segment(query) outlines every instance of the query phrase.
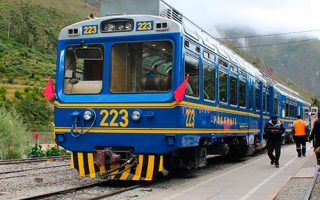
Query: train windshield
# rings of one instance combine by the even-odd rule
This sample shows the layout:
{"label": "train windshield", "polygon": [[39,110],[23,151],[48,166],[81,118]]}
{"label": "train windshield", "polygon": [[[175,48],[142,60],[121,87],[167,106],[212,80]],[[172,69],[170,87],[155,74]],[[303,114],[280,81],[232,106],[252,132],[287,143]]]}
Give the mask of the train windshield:
{"label": "train windshield", "polygon": [[173,55],[173,47],[171,42],[162,41],[160,42],[147,42],[125,43],[114,44],[112,48],[111,69],[111,83],[110,88],[113,93],[136,93],[159,92],[164,92],[171,89],[172,77]]}
{"label": "train windshield", "polygon": [[65,61],[64,84],[64,92],[67,94],[96,94],[102,92],[103,70],[103,64],[104,60],[103,55],[104,50],[102,45],[91,45],[85,46],[72,46],[67,48],[66,52]]}

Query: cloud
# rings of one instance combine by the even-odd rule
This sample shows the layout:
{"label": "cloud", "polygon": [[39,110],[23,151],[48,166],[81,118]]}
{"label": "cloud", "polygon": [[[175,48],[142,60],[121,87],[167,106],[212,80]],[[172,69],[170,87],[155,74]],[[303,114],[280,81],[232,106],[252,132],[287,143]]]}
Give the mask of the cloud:
{"label": "cloud", "polygon": [[320,29],[319,21],[320,17],[319,6],[320,8],[320,1],[316,0],[270,0],[266,1],[248,0],[242,1],[244,0],[196,0],[198,1],[190,0],[165,0],[190,19],[207,30],[217,25],[229,27],[238,26],[249,26],[261,33],[273,33],[308,30],[316,29]]}

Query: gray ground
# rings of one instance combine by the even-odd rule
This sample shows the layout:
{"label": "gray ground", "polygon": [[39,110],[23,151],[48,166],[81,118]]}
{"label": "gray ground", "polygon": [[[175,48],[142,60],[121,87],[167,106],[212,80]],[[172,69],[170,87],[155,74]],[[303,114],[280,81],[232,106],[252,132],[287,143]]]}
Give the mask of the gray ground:
{"label": "gray ground", "polygon": [[[309,187],[312,182],[312,178],[300,178],[294,177],[290,179],[290,180],[287,184],[287,185],[282,188],[278,194],[276,198],[276,200],[302,200],[304,199]],[[316,164],[315,156],[314,155],[304,164],[303,168],[309,168],[315,166]],[[319,179],[317,180],[318,184],[318,188],[317,185],[318,191],[314,190],[313,195],[313,200],[319,200],[320,194],[320,190],[319,186],[320,186]]]}

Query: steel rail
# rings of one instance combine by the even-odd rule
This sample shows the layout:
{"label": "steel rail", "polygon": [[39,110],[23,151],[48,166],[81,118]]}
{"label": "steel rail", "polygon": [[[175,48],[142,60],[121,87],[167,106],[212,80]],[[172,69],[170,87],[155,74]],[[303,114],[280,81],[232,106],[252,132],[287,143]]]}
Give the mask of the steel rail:
{"label": "steel rail", "polygon": [[34,196],[23,198],[20,200],[26,200],[37,199],[49,197],[57,195],[64,194],[81,190],[85,189],[102,185],[108,182],[109,181],[102,181],[104,182],[95,183],[82,186],[70,188],[53,192],[42,194]]}
{"label": "steel rail", "polygon": [[117,190],[117,191],[112,192],[102,195],[87,199],[90,200],[97,200],[102,199],[104,198],[113,196],[127,191],[132,190],[139,187],[146,185],[147,184],[138,184],[140,185],[136,185],[132,186]]}
{"label": "steel rail", "polygon": [[39,170],[46,169],[55,168],[69,166],[69,164],[65,164],[63,165],[59,165],[44,167],[33,168],[23,169],[19,170],[11,171],[0,172],[0,175],[15,173],[18,173],[28,171]]}
{"label": "steel rail", "polygon": [[[104,181],[98,183],[90,184],[82,186],[71,188],[58,191],[34,196],[23,198],[21,198],[21,200],[25,200],[38,199],[50,197],[57,195],[65,194],[73,192],[90,188],[103,185],[109,182],[110,181]],[[140,185],[136,185],[128,187],[112,192],[102,195],[91,198],[88,199],[93,200],[94,200],[103,198],[113,196],[120,193],[137,188],[146,184],[142,184]]]}
{"label": "steel rail", "polygon": [[38,162],[43,162],[51,160],[58,160],[62,159],[62,160],[66,159],[70,159],[70,156],[56,156],[52,157],[38,158],[21,159],[9,160],[0,160],[0,165],[4,165],[17,164],[27,163]]}

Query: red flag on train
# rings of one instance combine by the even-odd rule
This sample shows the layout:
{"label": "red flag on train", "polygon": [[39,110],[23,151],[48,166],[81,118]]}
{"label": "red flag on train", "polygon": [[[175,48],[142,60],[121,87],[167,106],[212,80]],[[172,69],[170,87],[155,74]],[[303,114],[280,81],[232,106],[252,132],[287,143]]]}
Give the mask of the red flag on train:
{"label": "red flag on train", "polygon": [[50,76],[46,87],[43,91],[43,94],[46,99],[50,101],[53,100],[55,91],[54,92],[53,82],[51,78]]}
{"label": "red flag on train", "polygon": [[185,94],[186,88],[187,88],[187,84],[189,79],[189,76],[186,76],[185,80],[180,84],[174,92],[175,101],[178,103],[182,101]]}

